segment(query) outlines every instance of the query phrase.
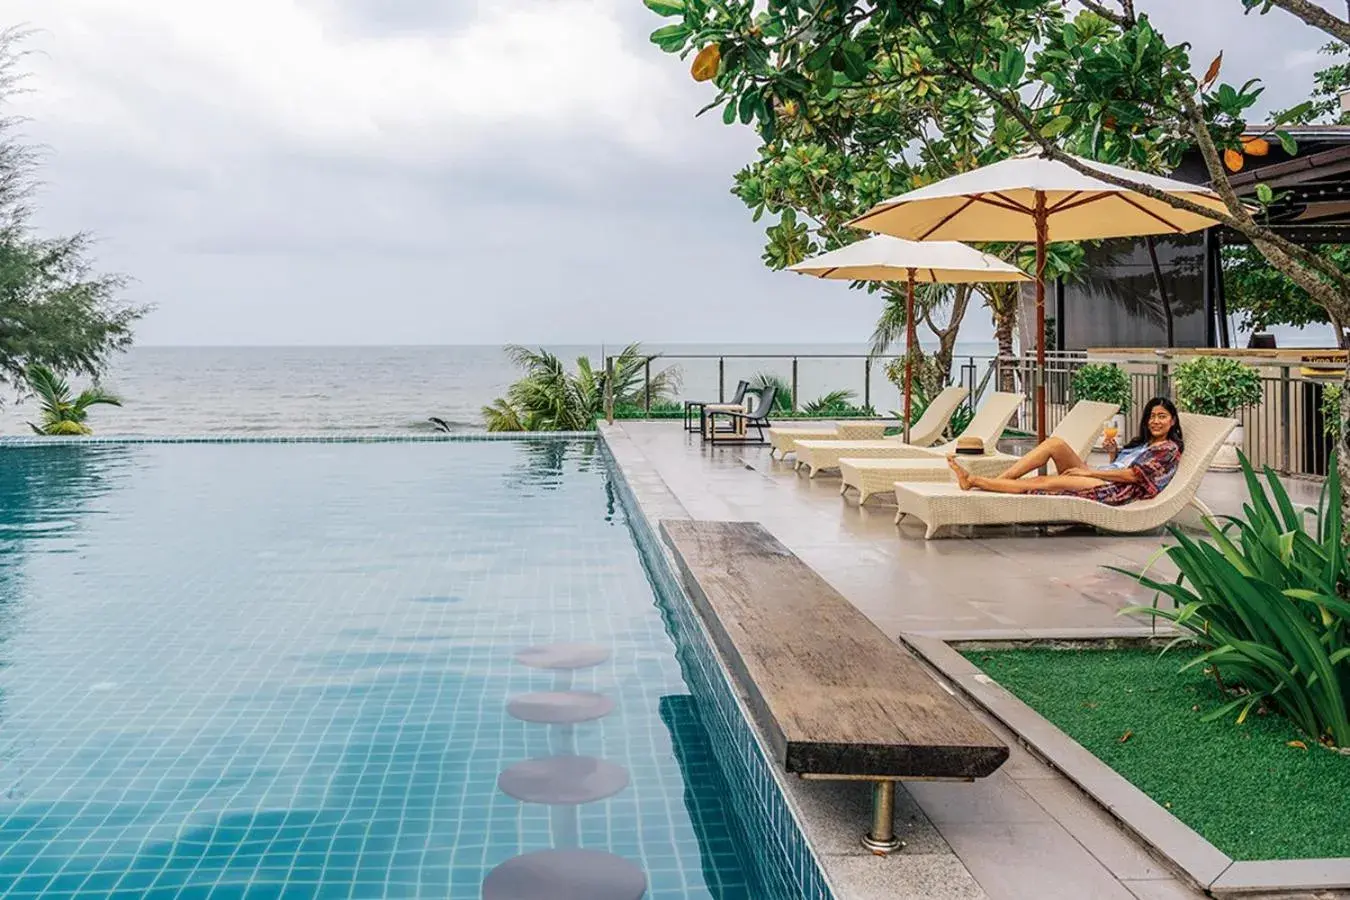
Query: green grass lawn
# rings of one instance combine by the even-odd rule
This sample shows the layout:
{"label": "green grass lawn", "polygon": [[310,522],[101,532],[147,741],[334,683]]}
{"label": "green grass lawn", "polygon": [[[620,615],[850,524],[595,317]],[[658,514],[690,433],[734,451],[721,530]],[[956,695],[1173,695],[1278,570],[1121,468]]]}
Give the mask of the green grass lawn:
{"label": "green grass lawn", "polygon": [[[1252,715],[1239,727],[1233,717],[1204,724],[1200,717],[1220,704],[1221,694],[1212,677],[1198,671],[1176,672],[1193,651],[1175,650],[1161,657],[1155,649],[1096,650],[1029,649],[963,652],[967,658],[1228,855],[1240,860],[1283,859],[1350,856],[1350,758],[1314,745],[1278,714]],[[1309,745],[1306,750],[1288,745],[1300,740]]]}

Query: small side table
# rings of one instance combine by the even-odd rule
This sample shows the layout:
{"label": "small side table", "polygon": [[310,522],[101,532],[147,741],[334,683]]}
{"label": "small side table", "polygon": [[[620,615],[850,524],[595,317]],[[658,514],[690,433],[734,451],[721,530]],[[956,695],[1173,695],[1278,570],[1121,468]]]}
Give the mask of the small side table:
{"label": "small side table", "polygon": [[[715,404],[703,404],[700,413],[700,433],[703,440],[716,442],[718,432],[714,430],[712,422],[708,417],[709,413],[718,411],[727,412],[746,412],[746,407],[741,404]],[[732,418],[732,429],[721,433],[730,438],[741,439],[745,437],[746,427],[744,418]]]}

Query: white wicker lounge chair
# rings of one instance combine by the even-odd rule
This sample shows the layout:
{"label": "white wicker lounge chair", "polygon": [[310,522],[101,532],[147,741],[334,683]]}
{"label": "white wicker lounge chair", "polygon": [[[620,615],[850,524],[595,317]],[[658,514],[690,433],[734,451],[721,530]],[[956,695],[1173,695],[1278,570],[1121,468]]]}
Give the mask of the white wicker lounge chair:
{"label": "white wicker lounge chair", "polygon": [[[851,488],[859,492],[859,504],[864,504],[871,495],[893,491],[894,482],[946,482],[952,480],[952,473],[945,459],[840,458],[839,465],[842,481],[841,496]],[[1049,436],[1061,438],[1082,458],[1086,458],[1106,422],[1119,411],[1118,405],[1091,401],[1079,401],[1069,411]],[[962,457],[962,463],[975,475],[996,476],[1006,470],[1019,457],[1000,452],[983,455]]]}
{"label": "white wicker lounge chair", "polygon": [[954,483],[897,483],[893,486],[898,503],[897,524],[910,515],[927,524],[925,539],[932,539],[945,526],[954,525],[1079,523],[1116,533],[1136,533],[1158,529],[1190,505],[1205,517],[1213,513],[1195,496],[1203,476],[1224,440],[1238,422],[1232,419],[1182,413],[1180,417],[1187,444],[1174,478],[1158,496],[1120,506],[1112,506],[1072,496],[997,494],[975,490],[963,491]]}
{"label": "white wicker lounge chair", "polygon": [[[794,451],[796,442],[804,440],[882,440],[889,423],[840,423],[836,426],[810,427],[774,427],[768,431],[771,445],[770,457],[776,452],[780,457]],[[940,439],[952,416],[969,392],[966,387],[952,386],[943,389],[925,409],[923,414],[911,427],[910,443],[919,446],[929,446]]]}
{"label": "white wicker lounge chair", "polygon": [[[813,478],[819,471],[838,468],[841,458],[943,458],[955,449],[955,441],[931,447],[922,447],[901,442],[891,438],[878,441],[797,441],[795,450],[797,467],[806,466]],[[995,392],[979,408],[960,437],[979,437],[984,443],[986,453],[993,451],[1006,426],[1024,399],[1019,394]]]}

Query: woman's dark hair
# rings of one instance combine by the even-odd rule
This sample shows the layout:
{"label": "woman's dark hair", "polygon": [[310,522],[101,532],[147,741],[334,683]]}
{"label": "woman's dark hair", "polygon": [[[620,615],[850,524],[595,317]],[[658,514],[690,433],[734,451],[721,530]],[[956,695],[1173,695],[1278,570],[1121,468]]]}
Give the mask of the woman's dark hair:
{"label": "woman's dark hair", "polygon": [[1178,412],[1175,406],[1170,399],[1161,396],[1150,399],[1144,406],[1139,425],[1138,435],[1127,444],[1125,448],[1132,448],[1148,443],[1152,437],[1148,425],[1150,417],[1155,407],[1161,406],[1171,415],[1173,423],[1166,438],[1176,444],[1179,451],[1184,451],[1184,440]]}

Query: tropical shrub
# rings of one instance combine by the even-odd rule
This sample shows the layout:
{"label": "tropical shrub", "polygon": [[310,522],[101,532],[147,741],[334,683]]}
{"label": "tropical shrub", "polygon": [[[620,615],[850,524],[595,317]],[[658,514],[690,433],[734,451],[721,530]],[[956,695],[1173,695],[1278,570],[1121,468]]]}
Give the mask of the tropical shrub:
{"label": "tropical shrub", "polygon": [[[527,374],[511,386],[506,394],[481,410],[488,431],[579,431],[593,429],[595,421],[604,411],[608,375],[603,367],[596,369],[587,356],[578,357],[576,372],[570,372],[557,356],[543,349],[534,350],[512,344],[505,349],[508,357]],[[645,406],[647,393],[646,376],[648,355],[642,353],[639,344],[631,344],[613,359],[613,399],[616,408]],[[681,373],[677,366],[651,373],[650,393],[653,403],[671,401],[680,389]]]}
{"label": "tropical shrub", "polygon": [[1177,367],[1173,375],[1177,404],[1183,411],[1216,416],[1231,416],[1241,408],[1259,403],[1262,397],[1259,373],[1255,369],[1236,360],[1220,357],[1205,356],[1191,359]]}
{"label": "tropical shrub", "polygon": [[86,389],[76,396],[71,396],[72,390],[68,382],[43,365],[31,363],[26,370],[26,380],[31,391],[41,404],[40,424],[28,423],[36,434],[47,436],[72,436],[92,434],[92,430],[86,423],[89,407],[99,404],[121,406],[121,400],[96,386]]}
{"label": "tropical shrub", "polygon": [[852,418],[872,417],[876,415],[875,409],[869,405],[857,405],[852,402],[856,395],[854,391],[844,389],[829,392],[802,406],[801,412],[805,417],[839,418],[854,417]]}
{"label": "tropical shrub", "polygon": [[1323,386],[1320,404],[1320,409],[1323,419],[1323,432],[1335,439],[1339,439],[1343,428],[1342,424],[1341,399],[1342,390],[1339,384],[1328,384]]}
{"label": "tropical shrub", "polygon": [[1119,406],[1122,414],[1128,413],[1132,398],[1132,389],[1129,375],[1122,369],[1112,364],[1088,364],[1074,372],[1071,382],[1073,396],[1079,400],[1087,400],[1115,404]]}
{"label": "tropical shrub", "polygon": [[616,404],[614,411],[615,418],[628,420],[637,419],[681,419],[684,415],[684,406],[682,402],[671,400],[653,400],[649,411],[640,397],[638,404]]}
{"label": "tropical shrub", "polygon": [[792,388],[789,381],[776,373],[766,372],[760,372],[753,376],[750,382],[749,393],[758,394],[773,386],[775,390],[772,413],[787,414],[792,410],[793,402]]}
{"label": "tropical shrub", "polygon": [[1190,640],[1205,650],[1183,668],[1208,664],[1236,697],[1206,716],[1213,720],[1236,712],[1240,724],[1259,703],[1283,713],[1312,738],[1343,748],[1350,748],[1350,603],[1346,599],[1347,555],[1339,506],[1340,486],[1336,466],[1332,466],[1317,509],[1297,509],[1273,471],[1266,467],[1264,485],[1244,455],[1240,459],[1250,496],[1241,516],[1204,520],[1210,541],[1195,540],[1174,526],[1170,530],[1177,543],[1164,550],[1180,573],[1172,583],[1118,569],[1174,601],[1174,608],[1136,605],[1123,613],[1143,613],[1172,622],[1185,634],[1170,645]]}

